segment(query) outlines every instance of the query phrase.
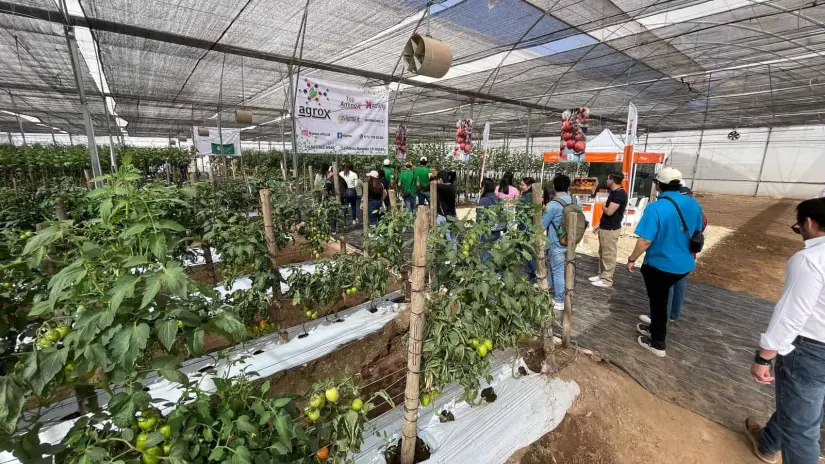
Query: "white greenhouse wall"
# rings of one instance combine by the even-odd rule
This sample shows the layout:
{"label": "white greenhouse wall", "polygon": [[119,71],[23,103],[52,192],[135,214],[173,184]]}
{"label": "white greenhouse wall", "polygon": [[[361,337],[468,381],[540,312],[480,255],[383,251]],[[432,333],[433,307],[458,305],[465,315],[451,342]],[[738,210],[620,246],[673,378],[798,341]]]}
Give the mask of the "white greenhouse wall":
{"label": "white greenhouse wall", "polygon": [[727,140],[729,129],[719,130],[692,131],[652,133],[647,138],[643,135],[639,142],[639,148],[649,151],[663,151],[669,155],[665,163],[682,171],[687,184],[697,192],[777,197],[803,199],[815,197],[825,188],[825,126],[798,126],[773,128],[749,128],[737,129],[741,136],[738,140]]}

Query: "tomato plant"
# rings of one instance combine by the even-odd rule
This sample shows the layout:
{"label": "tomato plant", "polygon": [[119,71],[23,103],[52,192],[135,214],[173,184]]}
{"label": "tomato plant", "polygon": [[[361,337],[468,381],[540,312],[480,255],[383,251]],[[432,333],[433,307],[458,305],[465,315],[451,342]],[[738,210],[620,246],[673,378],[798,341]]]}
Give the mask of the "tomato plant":
{"label": "tomato plant", "polygon": [[410,232],[413,226],[413,220],[412,213],[406,208],[391,208],[381,218],[378,224],[371,229],[369,234],[364,238],[364,246],[372,255],[384,260],[389,264],[389,271],[399,276],[404,288],[404,294],[408,300],[410,296],[409,287],[409,274],[411,267],[411,254],[410,250],[412,239]]}
{"label": "tomato plant", "polygon": [[[515,346],[522,335],[532,336],[538,333],[538,327],[550,315],[551,295],[525,280],[522,268],[524,260],[531,258],[535,237],[531,226],[522,231],[516,224],[520,222],[530,224],[528,211],[524,216],[505,219],[502,223],[509,224],[496,241],[492,240],[492,231],[507,212],[500,208],[490,208],[489,214],[485,214],[479,223],[468,221],[447,222],[438,226],[431,236],[427,261],[428,269],[432,276],[432,291],[427,310],[423,345],[424,391],[440,391],[447,383],[458,381],[464,389],[463,398],[473,402],[478,394],[479,378],[486,377],[490,380],[488,353],[494,349]],[[448,230],[456,240],[456,245],[442,238]]]}
{"label": "tomato plant", "polygon": [[340,301],[347,296],[347,290],[350,290],[349,294],[353,294],[352,289],[357,289],[358,281],[357,270],[361,262],[359,257],[352,255],[338,255],[334,258],[329,258],[316,261],[314,270],[310,272],[295,268],[287,279],[294,307],[302,306],[303,311],[310,313],[310,318],[322,308],[331,305],[334,313],[333,317],[337,319],[337,312]]}

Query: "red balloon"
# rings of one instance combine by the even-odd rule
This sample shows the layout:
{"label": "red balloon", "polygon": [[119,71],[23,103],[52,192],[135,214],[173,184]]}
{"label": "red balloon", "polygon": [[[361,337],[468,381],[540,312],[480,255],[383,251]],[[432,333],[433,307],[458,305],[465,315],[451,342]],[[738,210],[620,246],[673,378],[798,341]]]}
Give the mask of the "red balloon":
{"label": "red balloon", "polygon": [[581,141],[579,141],[575,142],[573,149],[574,148],[576,152],[583,152],[585,149],[585,143]]}
{"label": "red balloon", "polygon": [[573,149],[575,145],[576,142],[573,140],[568,140],[566,143],[566,147],[569,149]]}

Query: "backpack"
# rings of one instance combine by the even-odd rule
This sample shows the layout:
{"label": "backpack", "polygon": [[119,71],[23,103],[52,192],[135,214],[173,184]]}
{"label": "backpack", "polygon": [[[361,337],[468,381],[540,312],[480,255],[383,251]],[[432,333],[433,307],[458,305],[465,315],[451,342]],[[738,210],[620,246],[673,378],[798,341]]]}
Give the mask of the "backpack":
{"label": "backpack", "polygon": [[567,227],[568,217],[568,213],[574,212],[577,216],[576,227],[573,234],[575,244],[578,245],[582,240],[588,226],[588,223],[580,206],[574,202],[569,204],[559,198],[555,198],[552,200],[562,205],[563,209],[562,214],[562,221],[560,227],[556,229],[556,231],[560,245],[567,246],[568,242],[568,235],[569,227]]}

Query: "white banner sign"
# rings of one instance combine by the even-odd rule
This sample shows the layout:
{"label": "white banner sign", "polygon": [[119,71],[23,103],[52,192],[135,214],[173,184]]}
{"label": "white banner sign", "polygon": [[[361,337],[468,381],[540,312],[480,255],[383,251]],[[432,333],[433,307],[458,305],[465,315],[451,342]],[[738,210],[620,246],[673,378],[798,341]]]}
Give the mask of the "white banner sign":
{"label": "white banner sign", "polygon": [[324,81],[309,77],[301,78],[296,87],[296,139],[299,151],[303,153],[335,153],[355,155],[386,155],[388,151],[388,120],[389,92],[387,87],[370,87]]}
{"label": "white banner sign", "polygon": [[[198,155],[218,155],[222,154],[231,155],[241,155],[241,135],[239,129],[223,129],[219,132],[216,127],[209,127],[209,136],[200,136],[198,132],[199,127],[195,126],[193,129],[194,138],[193,142]],[[221,142],[224,146],[221,150]]]}

